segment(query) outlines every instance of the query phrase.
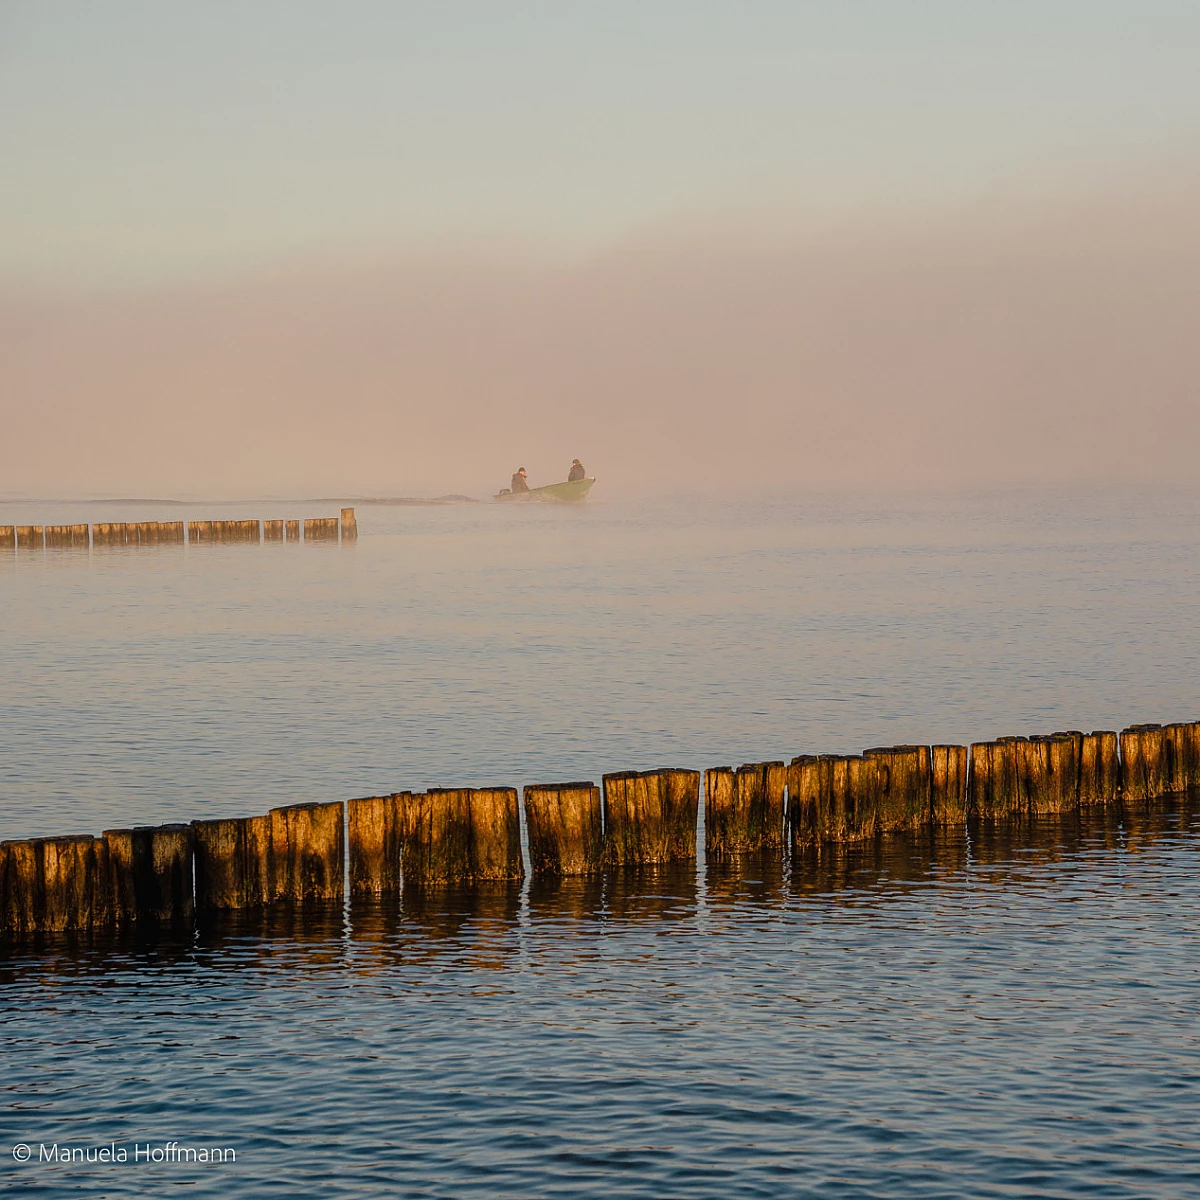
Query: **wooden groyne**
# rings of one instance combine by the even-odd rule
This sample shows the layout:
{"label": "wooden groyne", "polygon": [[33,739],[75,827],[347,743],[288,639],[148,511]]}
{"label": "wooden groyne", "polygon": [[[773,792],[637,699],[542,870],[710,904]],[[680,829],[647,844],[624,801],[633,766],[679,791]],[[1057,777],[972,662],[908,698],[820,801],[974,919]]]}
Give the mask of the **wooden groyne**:
{"label": "wooden groyne", "polygon": [[155,521],[36,526],[0,525],[0,551],[61,550],[83,551],[102,548],[274,542],[351,542],[357,539],[358,531],[354,508],[343,508],[339,517],[296,519],[205,520],[161,522]]}
{"label": "wooden groyne", "polygon": [[[680,767],[606,774],[598,787],[593,781],[527,785],[520,800],[514,787],[438,789],[275,808],[266,815],[104,831],[100,837],[89,835],[0,841],[0,933],[9,941],[74,930],[185,928],[215,912],[336,902],[361,900],[451,884],[518,883],[529,870],[535,882],[696,859],[701,775]],[[705,855],[715,862],[745,853],[791,852],[794,872],[822,845],[866,845],[889,831],[932,831],[975,821],[977,828],[1011,829],[1038,815],[1097,809],[1137,811],[1152,801],[1200,788],[1200,722],[1134,725],[1122,731],[1066,732],[958,745],[878,747],[857,755],[808,754],[705,771]],[[521,854],[523,826],[529,855]]]}

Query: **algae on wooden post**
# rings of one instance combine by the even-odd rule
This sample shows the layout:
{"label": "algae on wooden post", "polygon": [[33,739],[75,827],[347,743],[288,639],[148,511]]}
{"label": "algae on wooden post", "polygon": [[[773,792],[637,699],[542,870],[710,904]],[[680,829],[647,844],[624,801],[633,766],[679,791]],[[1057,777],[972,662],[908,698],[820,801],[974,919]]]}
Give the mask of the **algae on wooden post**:
{"label": "algae on wooden post", "polygon": [[928,746],[902,746],[868,749],[863,756],[874,763],[874,830],[880,832],[914,828],[928,824],[931,818],[931,780],[930,751]]}
{"label": "algae on wooden post", "polygon": [[600,790],[592,781],[560,784],[527,785],[523,792],[532,875],[576,876],[594,874],[604,865],[604,847]]}
{"label": "algae on wooden post", "polygon": [[40,851],[41,889],[44,907],[40,926],[46,931],[80,931],[112,925],[111,891],[106,842],[91,835],[38,839]]}
{"label": "algae on wooden post", "polygon": [[405,886],[432,883],[523,878],[524,870],[520,854],[519,815],[515,788],[489,788],[485,789],[431,789],[423,794],[402,793],[398,797],[398,821],[402,846],[401,869]]}
{"label": "algae on wooden post", "polygon": [[196,905],[203,910],[238,910],[259,907],[275,899],[270,844],[271,821],[269,817],[219,819],[193,822],[194,840]]}
{"label": "algae on wooden post", "polygon": [[743,764],[735,771],[730,768],[712,768],[705,775],[705,818],[706,852],[718,857],[737,852],[780,847],[783,841],[784,797],[788,770],[782,762]]}
{"label": "algae on wooden post", "polygon": [[351,896],[377,896],[398,892],[400,885],[401,844],[396,795],[352,799],[347,803],[348,849]]}
{"label": "algae on wooden post", "polygon": [[519,880],[525,876],[520,846],[520,823],[517,791],[510,787],[470,789],[468,800],[471,826],[472,878],[478,880]]}
{"label": "algae on wooden post", "polygon": [[1013,742],[1017,760],[1019,790],[1025,810],[1030,814],[1070,811],[1077,807],[1078,781],[1078,765],[1075,756],[1075,739],[1072,733],[1047,736],[1038,736]]}
{"label": "algae on wooden post", "polygon": [[326,803],[307,803],[272,809],[269,814],[274,898],[301,902],[338,900],[344,897],[344,803],[337,801]]}
{"label": "algae on wooden post", "polygon": [[1118,748],[1118,734],[1114,731],[1096,731],[1082,736],[1080,747],[1079,790],[1079,804],[1084,807],[1115,804],[1119,802],[1120,772]]}
{"label": "algae on wooden post", "polygon": [[941,744],[930,747],[931,771],[931,819],[935,824],[944,825],[965,823],[967,812],[967,781],[968,751],[966,746]]}
{"label": "algae on wooden post", "polygon": [[822,821],[830,803],[829,793],[831,777],[827,762],[817,755],[801,755],[792,759],[788,769],[788,811],[790,838],[793,849],[815,844],[821,840]]}
{"label": "algae on wooden post", "polygon": [[981,817],[1004,817],[1023,813],[1025,809],[1019,783],[1017,759],[1017,745],[1027,739],[1015,738],[1003,738],[992,742],[972,744],[970,748],[971,760],[968,806],[971,815]]}
{"label": "algae on wooden post", "polygon": [[191,826],[173,824],[161,826],[105,831],[103,836],[108,847],[114,921],[123,925],[139,923],[180,925],[190,923],[193,916],[193,847]]}
{"label": "algae on wooden post", "polygon": [[1120,734],[1122,794],[1126,802],[1140,802],[1161,797],[1167,793],[1166,743],[1163,727],[1158,724],[1142,724],[1129,727]]}
{"label": "algae on wooden post", "polygon": [[676,768],[664,768],[645,772],[620,772],[603,776],[606,858],[611,865],[633,865],[694,859],[696,852],[695,828],[699,796],[699,773]]}

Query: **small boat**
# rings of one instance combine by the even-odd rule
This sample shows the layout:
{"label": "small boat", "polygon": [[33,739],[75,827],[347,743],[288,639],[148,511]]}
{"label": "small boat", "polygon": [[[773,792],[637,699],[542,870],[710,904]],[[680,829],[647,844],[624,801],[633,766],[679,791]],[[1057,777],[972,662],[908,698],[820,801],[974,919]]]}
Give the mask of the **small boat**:
{"label": "small boat", "polygon": [[542,501],[564,503],[578,502],[586,498],[595,481],[594,477],[570,482],[562,482],[531,489],[525,492],[513,492],[507,488],[500,491],[495,498],[500,501]]}

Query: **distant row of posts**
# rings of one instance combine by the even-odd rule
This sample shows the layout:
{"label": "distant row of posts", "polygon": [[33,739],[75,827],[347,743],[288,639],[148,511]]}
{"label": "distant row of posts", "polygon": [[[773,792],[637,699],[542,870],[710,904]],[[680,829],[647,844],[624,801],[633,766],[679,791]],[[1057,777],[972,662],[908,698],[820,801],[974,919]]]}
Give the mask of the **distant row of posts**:
{"label": "distant row of posts", "polygon": [[[523,879],[522,817],[532,875],[541,878],[596,875],[604,871],[696,859],[701,775],[685,768],[605,774],[600,787],[588,782],[526,786],[521,799],[514,787],[439,789],[279,808],[260,816],[106,831],[101,835],[0,842],[0,933],[11,939],[57,931],[190,924],[198,914],[344,900],[347,879],[352,900],[450,884]],[[974,821],[1016,823],[1044,814],[1091,808],[1132,809],[1200,786],[1200,722],[1133,726],[1125,730],[1005,738],[969,745],[914,745],[872,749],[854,756],[821,755],[708,769],[704,776],[706,856],[719,861],[747,852],[802,850],[828,843],[862,842],[892,831],[930,831]]]}
{"label": "distant row of posts", "polygon": [[354,508],[343,508],[339,517],[292,520],[210,520],[162,522],[157,521],[60,525],[0,525],[0,551],[40,550],[45,549],[86,550],[93,548],[275,542],[345,542],[357,539],[357,527]]}

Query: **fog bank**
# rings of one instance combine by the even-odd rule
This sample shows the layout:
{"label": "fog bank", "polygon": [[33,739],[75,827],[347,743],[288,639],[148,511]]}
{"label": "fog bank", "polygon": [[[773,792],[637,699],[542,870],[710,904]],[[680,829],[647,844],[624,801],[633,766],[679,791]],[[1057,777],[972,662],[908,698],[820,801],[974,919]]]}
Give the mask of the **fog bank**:
{"label": "fog bank", "polygon": [[0,287],[0,492],[10,495],[486,494],[524,464],[535,484],[561,478],[575,454],[611,489],[728,490],[972,486],[1193,479],[1200,431],[1200,342],[1195,333],[1200,256],[1197,174],[1190,170],[1009,213],[1000,204],[910,228],[853,230],[809,240],[745,229],[642,236],[584,263],[553,265],[480,254],[391,263],[296,266],[267,278],[120,295],[56,296]]}

